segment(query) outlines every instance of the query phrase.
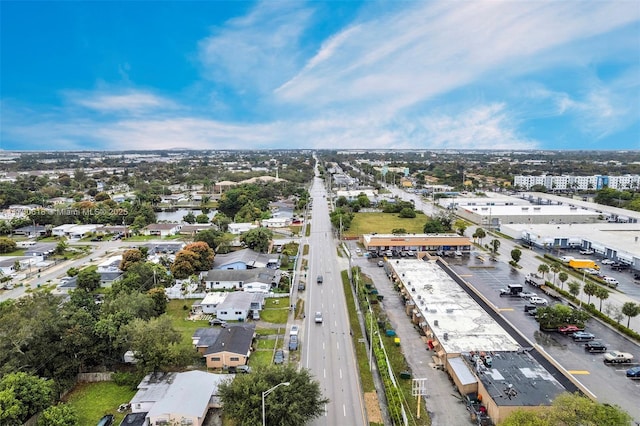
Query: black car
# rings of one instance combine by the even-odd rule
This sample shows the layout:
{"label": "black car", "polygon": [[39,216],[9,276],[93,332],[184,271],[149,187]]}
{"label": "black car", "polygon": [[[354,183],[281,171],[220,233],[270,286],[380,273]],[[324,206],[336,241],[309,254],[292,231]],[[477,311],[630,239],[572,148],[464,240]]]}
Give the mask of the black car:
{"label": "black car", "polygon": [[589,342],[585,343],[585,351],[587,351],[591,353],[601,352],[605,352],[607,351],[607,347],[601,342],[597,342],[591,341],[593,342]]}
{"label": "black car", "polygon": [[97,424],[97,426],[111,426],[114,422],[114,415],[109,414],[104,416],[103,416]]}
{"label": "black car", "polygon": [[640,272],[635,272],[634,275],[634,279],[636,280],[640,280]]}
{"label": "black car", "polygon": [[537,307],[537,305],[525,305],[524,308],[524,312],[529,312],[536,309]]}

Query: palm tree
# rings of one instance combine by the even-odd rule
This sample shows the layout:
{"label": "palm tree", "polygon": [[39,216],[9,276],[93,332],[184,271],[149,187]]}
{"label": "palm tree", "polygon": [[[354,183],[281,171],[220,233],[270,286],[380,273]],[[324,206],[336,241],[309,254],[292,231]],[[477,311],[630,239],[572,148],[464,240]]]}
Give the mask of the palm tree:
{"label": "palm tree", "polygon": [[554,275],[553,279],[553,283],[555,286],[556,277],[557,273],[561,270],[559,265],[555,264],[553,264],[550,268]]}
{"label": "palm tree", "polygon": [[640,314],[640,305],[636,304],[632,302],[627,302],[623,304],[621,312],[628,317],[627,329],[628,327],[629,329],[630,321],[631,317],[634,317]]}
{"label": "palm tree", "polygon": [[549,272],[549,265],[545,263],[541,263],[536,271],[540,272],[542,275],[543,280],[545,278],[545,274]]}
{"label": "palm tree", "polygon": [[590,281],[586,283],[585,283],[583,288],[583,292],[587,295],[588,295],[588,303],[589,305],[591,296],[596,294],[599,287],[598,285]]}
{"label": "palm tree", "polygon": [[567,273],[563,271],[559,273],[558,278],[561,283],[561,288],[563,291],[563,287],[564,283],[569,277]]}
{"label": "palm tree", "polygon": [[609,297],[610,292],[606,289],[602,287],[599,286],[594,296],[600,299],[599,310],[601,313],[602,309],[602,302]]}
{"label": "palm tree", "polygon": [[[578,297],[580,293],[581,287],[580,283],[576,281],[571,281],[568,283],[569,289],[569,293],[573,295],[574,297],[578,298]],[[580,304],[581,307],[581,301],[582,300],[578,299]]]}

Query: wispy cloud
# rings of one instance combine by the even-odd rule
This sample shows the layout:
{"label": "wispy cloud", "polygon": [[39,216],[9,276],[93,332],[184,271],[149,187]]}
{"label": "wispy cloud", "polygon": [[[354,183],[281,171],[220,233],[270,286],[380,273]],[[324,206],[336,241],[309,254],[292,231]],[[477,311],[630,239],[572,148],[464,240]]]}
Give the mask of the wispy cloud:
{"label": "wispy cloud", "polygon": [[312,11],[299,2],[285,1],[264,1],[259,3],[247,16],[231,20],[223,26],[214,28],[213,34],[199,43],[199,56],[204,68],[204,76],[217,84],[228,85],[241,92],[265,92],[271,90],[296,73],[303,58],[300,49],[300,40],[312,16]]}
{"label": "wispy cloud", "polygon": [[151,93],[134,90],[129,90],[121,92],[110,93],[106,90],[102,90],[97,92],[65,92],[66,97],[72,104],[100,112],[119,113],[138,113],[161,109],[170,109],[176,106],[174,102]]}
{"label": "wispy cloud", "polygon": [[640,19],[640,9],[631,2],[495,2],[413,2],[401,3],[402,10],[390,16],[359,23],[334,37],[335,42],[327,43],[301,72],[280,87],[276,92],[285,102],[298,103],[309,97],[318,100],[317,107],[348,105],[363,100],[384,99],[399,110],[487,77],[488,73],[499,71],[506,74],[527,74],[526,63],[535,68],[535,59],[543,52],[609,31]]}

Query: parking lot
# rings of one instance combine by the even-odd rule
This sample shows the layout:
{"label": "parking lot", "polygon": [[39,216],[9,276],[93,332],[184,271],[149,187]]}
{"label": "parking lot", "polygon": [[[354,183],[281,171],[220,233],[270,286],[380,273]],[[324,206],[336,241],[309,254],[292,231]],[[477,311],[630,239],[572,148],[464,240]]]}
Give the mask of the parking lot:
{"label": "parking lot", "polygon": [[[537,288],[524,283],[524,275],[503,262],[492,262],[488,264],[472,256],[461,259],[450,259],[449,263],[458,274],[471,284],[497,307],[504,317],[516,327],[528,339],[538,344],[567,370],[597,396],[600,401],[617,404],[629,412],[636,420],[640,420],[640,407],[637,403],[640,397],[640,381],[633,381],[625,378],[625,370],[636,364],[612,366],[604,365],[602,353],[592,354],[584,351],[584,342],[575,342],[570,335],[564,335],[560,333],[540,331],[535,319],[523,310],[529,304],[527,300],[519,297],[500,297],[500,289],[505,288],[510,284],[522,284],[524,291],[539,293]],[[594,334],[598,340],[604,342],[609,350],[617,350],[633,353],[637,364],[640,348],[608,327],[595,320],[589,320],[585,330]],[[561,302],[549,299],[551,304]]]}

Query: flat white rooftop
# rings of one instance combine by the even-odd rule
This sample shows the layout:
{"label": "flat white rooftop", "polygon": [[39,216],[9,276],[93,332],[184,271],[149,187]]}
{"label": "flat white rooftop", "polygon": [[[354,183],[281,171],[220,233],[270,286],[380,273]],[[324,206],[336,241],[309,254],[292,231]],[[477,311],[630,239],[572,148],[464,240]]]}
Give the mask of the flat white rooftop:
{"label": "flat white rooftop", "polygon": [[531,224],[505,224],[501,226],[501,231],[514,238],[522,238],[524,233],[530,233],[537,241],[553,243],[553,239],[566,238],[581,241],[586,241],[614,249],[619,252],[625,252],[636,257],[640,257],[640,223],[615,223],[600,222],[589,224]]}
{"label": "flat white rooftop", "polygon": [[505,216],[554,216],[567,215],[597,218],[600,214],[592,210],[588,210],[581,208],[572,207],[567,205],[533,205],[508,205],[486,206],[479,205],[475,206],[467,205],[459,207],[461,209],[482,215],[490,215],[494,217]]}
{"label": "flat white rooftop", "polygon": [[416,304],[416,307],[435,334],[443,349],[449,354],[456,354],[473,351],[516,351],[521,348],[512,337],[439,266],[433,261],[394,259],[390,264]]}

